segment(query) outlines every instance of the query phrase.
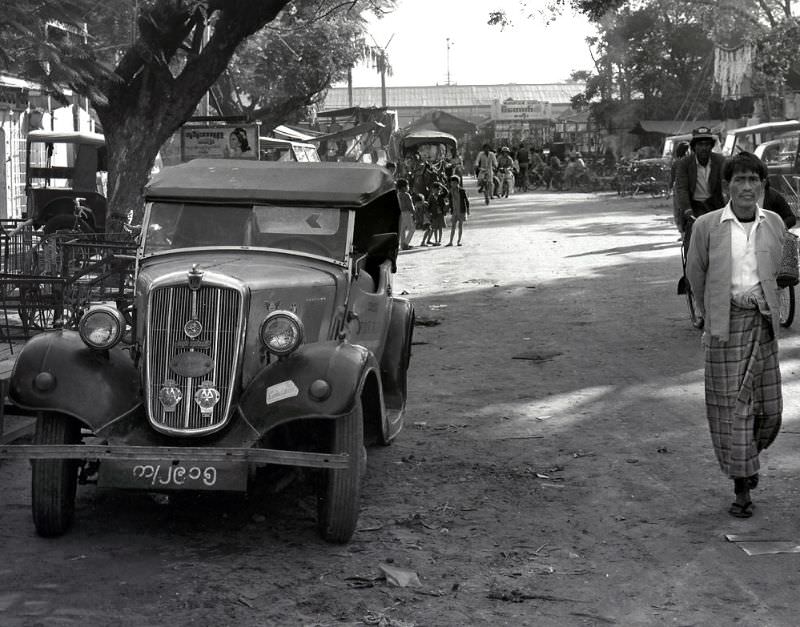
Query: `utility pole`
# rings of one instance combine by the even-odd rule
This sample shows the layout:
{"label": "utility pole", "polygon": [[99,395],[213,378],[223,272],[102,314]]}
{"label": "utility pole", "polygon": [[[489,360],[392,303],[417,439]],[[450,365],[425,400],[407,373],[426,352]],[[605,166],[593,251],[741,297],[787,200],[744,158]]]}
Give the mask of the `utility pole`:
{"label": "utility pole", "polygon": [[373,39],[374,46],[373,50],[378,52],[375,58],[375,67],[381,78],[381,94],[382,108],[386,108],[387,104],[386,83],[385,79],[387,69],[386,52],[395,34],[392,35],[383,47],[378,45],[374,38]]}
{"label": "utility pole", "polygon": [[446,60],[447,76],[446,83],[448,86],[451,84],[450,75],[450,54],[451,40],[448,36],[446,39]]}
{"label": "utility pole", "polygon": [[381,94],[382,108],[386,108],[387,104],[386,89],[386,82],[385,80],[386,68],[385,49],[381,48],[377,61],[378,66],[378,70],[380,74],[381,80]]}

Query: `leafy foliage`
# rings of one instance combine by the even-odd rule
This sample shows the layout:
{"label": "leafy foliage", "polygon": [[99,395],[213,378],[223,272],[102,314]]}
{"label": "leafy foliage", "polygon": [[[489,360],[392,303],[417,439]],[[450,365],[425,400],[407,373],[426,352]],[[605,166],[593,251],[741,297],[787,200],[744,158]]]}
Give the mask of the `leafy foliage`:
{"label": "leafy foliage", "polygon": [[[278,18],[279,28],[298,31],[315,28],[316,21],[335,23],[339,13],[372,7],[379,11],[394,0],[195,0],[16,0],[5,3],[0,19],[0,61],[7,70],[44,83],[58,94],[69,88],[89,98],[100,119],[109,149],[109,207],[112,214],[140,213],[143,188],[159,148],[195,111],[198,103],[224,71],[242,43]],[[341,54],[341,50],[328,51],[327,46],[338,46],[354,32],[345,22],[338,23],[342,32],[314,31],[308,39],[313,45],[301,52],[307,65],[326,62],[327,66],[308,82],[320,86],[326,76],[335,76],[343,67],[324,57]],[[291,77],[284,65],[266,60],[259,71],[276,76],[275,88],[288,91]],[[254,101],[264,108],[269,104],[253,89]],[[270,39],[265,52],[274,53],[279,44]],[[242,54],[259,55],[258,49],[244,50]],[[46,26],[55,20],[59,27]]]}
{"label": "leafy foliage", "polygon": [[291,11],[286,11],[268,27],[251,37],[239,48],[213,90],[215,107],[222,115],[244,115],[249,118],[262,120],[265,127],[302,115],[307,107],[318,102],[331,84],[345,79],[349,70],[360,60],[370,60],[377,63],[381,60],[379,51],[367,43],[366,22],[363,17],[363,11],[385,8],[386,2],[368,4],[359,1],[347,10],[337,10],[320,20],[320,12],[334,7],[332,2],[315,6],[299,6]]}

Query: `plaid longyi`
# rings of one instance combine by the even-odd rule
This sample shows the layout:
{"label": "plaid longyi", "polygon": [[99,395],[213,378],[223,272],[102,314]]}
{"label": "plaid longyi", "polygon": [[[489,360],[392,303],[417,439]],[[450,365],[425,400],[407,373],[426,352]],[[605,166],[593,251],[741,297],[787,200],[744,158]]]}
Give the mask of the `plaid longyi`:
{"label": "plaid longyi", "polygon": [[771,337],[771,323],[756,309],[743,309],[731,304],[730,335],[728,342],[722,342],[712,337],[708,337],[705,353],[705,391],[707,416],[713,446],[721,469],[731,478],[750,477],[759,471],[759,453],[773,442],[779,431],[782,418],[782,397],[777,340]]}

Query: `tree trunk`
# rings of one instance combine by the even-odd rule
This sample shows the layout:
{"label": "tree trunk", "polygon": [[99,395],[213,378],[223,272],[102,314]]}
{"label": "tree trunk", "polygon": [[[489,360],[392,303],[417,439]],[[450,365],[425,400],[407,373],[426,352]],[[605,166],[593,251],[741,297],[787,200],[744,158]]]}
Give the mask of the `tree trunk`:
{"label": "tree trunk", "polygon": [[[107,223],[113,230],[115,221],[126,218],[131,211],[137,223],[143,214],[143,193],[158,150],[180,126],[192,116],[200,100],[226,68],[237,46],[246,38],[274,19],[289,0],[240,1],[234,2],[211,2],[208,20],[215,16],[213,33],[204,46],[200,45],[204,21],[195,19],[198,14],[188,15],[180,3],[158,2],[150,7],[151,14],[140,18],[139,40],[123,57],[115,71],[115,80],[106,82],[102,90],[107,101],[93,103],[103,126],[109,154],[108,208]],[[179,75],[173,75],[169,63],[187,39],[193,41]]]}

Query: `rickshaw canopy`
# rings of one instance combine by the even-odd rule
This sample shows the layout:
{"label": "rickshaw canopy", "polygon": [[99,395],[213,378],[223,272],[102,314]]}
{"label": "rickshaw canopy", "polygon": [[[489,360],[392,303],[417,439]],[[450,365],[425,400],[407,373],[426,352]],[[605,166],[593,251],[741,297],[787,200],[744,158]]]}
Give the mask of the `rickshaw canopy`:
{"label": "rickshaw canopy", "polygon": [[402,149],[405,150],[414,146],[424,144],[443,144],[453,148],[457,148],[457,140],[453,135],[435,130],[415,130],[401,137],[400,142]]}

